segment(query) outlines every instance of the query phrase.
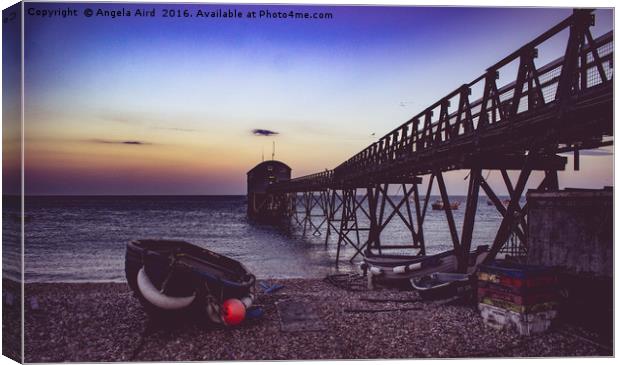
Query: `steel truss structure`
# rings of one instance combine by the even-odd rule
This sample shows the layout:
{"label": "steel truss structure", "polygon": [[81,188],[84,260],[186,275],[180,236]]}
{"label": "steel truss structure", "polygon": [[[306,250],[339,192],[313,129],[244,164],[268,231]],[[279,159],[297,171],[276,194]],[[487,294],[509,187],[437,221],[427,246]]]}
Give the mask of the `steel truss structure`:
{"label": "steel truss structure", "polygon": [[[558,190],[558,172],[565,169],[567,159],[557,154],[572,151],[575,155],[575,169],[579,169],[579,150],[613,144],[613,42],[612,31],[594,40],[590,30],[595,21],[591,10],[580,10],[487,69],[483,74],[468,84],[464,84],[332,170],[277,183],[270,187],[271,193],[291,196],[293,207],[302,206],[300,219],[297,208],[293,208],[296,221],[315,235],[320,235],[322,226],[326,229],[326,246],[332,232],[338,235],[338,260],[341,245],[351,245],[355,251],[353,258],[361,254],[369,255],[381,253],[385,250],[408,248],[421,255],[426,254],[423,227],[432,186],[436,181],[444,206],[451,205],[444,178],[445,171],[468,170],[468,189],[463,223],[459,233],[451,209],[444,209],[453,247],[459,255],[459,269],[464,270],[471,245],[480,188],[503,217],[486,260],[493,259],[510,237],[519,241],[523,249],[527,249],[527,204],[521,206],[520,201],[532,171],[543,171],[545,176],[538,189]],[[537,67],[535,63],[541,45],[567,31],[568,35],[562,56],[543,66]],[[381,233],[396,218],[411,232],[411,242],[404,245],[382,244]],[[511,201],[505,206],[483,176],[483,170],[500,172]],[[499,75],[511,65],[517,65],[516,76],[503,86],[498,86]],[[404,195],[397,197],[388,194],[389,185],[399,185]],[[417,186],[428,176],[426,194],[421,196]],[[513,183],[508,174],[508,170],[519,171],[518,180]],[[476,101],[469,101],[474,89],[480,90],[481,95]],[[312,223],[312,215],[321,215],[321,224]],[[360,227],[360,217],[369,222],[368,226]]]}

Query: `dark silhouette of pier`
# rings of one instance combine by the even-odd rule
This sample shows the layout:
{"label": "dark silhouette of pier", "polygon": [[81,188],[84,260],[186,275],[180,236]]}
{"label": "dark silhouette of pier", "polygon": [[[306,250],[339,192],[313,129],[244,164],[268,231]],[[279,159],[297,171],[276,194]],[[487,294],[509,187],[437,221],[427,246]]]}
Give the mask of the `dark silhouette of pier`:
{"label": "dark silhouette of pier", "polygon": [[[307,234],[321,235],[324,230],[326,246],[331,234],[338,234],[338,258],[341,245],[348,244],[355,248],[355,254],[373,255],[392,249],[412,249],[415,254],[425,255],[423,225],[429,202],[431,188],[436,180],[444,207],[451,206],[443,174],[453,170],[468,170],[468,189],[463,224],[459,235],[451,210],[445,212],[453,246],[459,257],[459,270],[467,268],[467,254],[471,248],[479,191],[483,190],[503,217],[487,259],[494,258],[510,238],[516,238],[523,250],[527,250],[527,203],[521,206],[520,199],[532,171],[544,171],[544,178],[538,190],[558,190],[558,171],[564,170],[568,160],[558,153],[573,152],[575,157],[574,169],[579,170],[579,151],[613,144],[613,42],[612,31],[594,40],[590,30],[595,21],[592,10],[574,10],[572,15],[487,69],[481,76],[451,92],[332,170],[272,183],[267,191],[275,196],[287,196],[291,206],[288,212]],[[394,219],[400,219],[411,233],[412,241],[405,245],[381,244],[381,233]],[[564,53],[548,64],[538,67],[535,62],[539,55],[539,47],[557,35],[556,40],[566,34]],[[510,195],[510,203],[505,206],[482,175],[483,170],[499,171]],[[509,80],[501,79],[503,86],[498,86],[500,75],[509,74],[511,65],[516,67],[516,75]],[[389,185],[399,185],[403,196],[388,195]],[[418,186],[426,177],[429,181],[426,194],[421,196]],[[520,171],[515,183],[509,177],[508,170]],[[361,215],[370,223],[366,228],[359,225]],[[367,239],[360,240],[360,231],[367,231]]]}

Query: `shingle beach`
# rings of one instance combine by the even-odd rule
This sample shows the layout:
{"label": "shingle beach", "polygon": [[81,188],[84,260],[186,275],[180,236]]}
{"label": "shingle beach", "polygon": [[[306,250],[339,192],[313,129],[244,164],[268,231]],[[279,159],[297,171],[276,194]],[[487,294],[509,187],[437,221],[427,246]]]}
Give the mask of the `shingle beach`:
{"label": "shingle beach", "polygon": [[[214,327],[198,322],[163,325],[150,321],[132,291],[124,283],[34,283],[26,285],[25,362],[203,360],[362,359],[385,358],[421,358],[607,356],[612,355],[610,347],[593,340],[580,329],[560,324],[547,333],[525,337],[510,331],[499,331],[485,326],[475,306],[458,305],[440,302],[411,302],[415,297],[415,292],[387,289],[370,291],[363,288],[363,278],[358,291],[349,291],[319,279],[269,280],[285,287],[271,294],[260,293],[255,303],[265,314],[259,319],[247,319],[238,327]],[[301,332],[282,332],[276,302],[290,299],[312,303],[325,330]],[[4,329],[16,325],[5,310]],[[401,311],[374,312],[374,310],[405,308]],[[38,309],[32,309],[32,298],[36,298]],[[373,298],[392,301],[367,301]]]}

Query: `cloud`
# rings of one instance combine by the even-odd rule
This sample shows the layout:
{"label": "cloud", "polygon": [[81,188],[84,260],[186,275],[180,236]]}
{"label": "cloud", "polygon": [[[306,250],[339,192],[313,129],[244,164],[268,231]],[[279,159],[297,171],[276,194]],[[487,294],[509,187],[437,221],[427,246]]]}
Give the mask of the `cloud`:
{"label": "cloud", "polygon": [[175,131],[184,132],[197,132],[200,130],[196,129],[187,128],[173,127],[152,127],[152,129],[161,130]]}
{"label": "cloud", "polygon": [[133,125],[141,125],[143,117],[140,115],[129,115],[125,113],[105,112],[101,112],[103,113],[99,113],[99,117],[101,120],[124,124]]}
{"label": "cloud", "polygon": [[264,129],[253,129],[252,132],[255,136],[270,136],[279,134],[280,133],[275,131]]}
{"label": "cloud", "polygon": [[90,142],[105,144],[110,144],[131,145],[140,145],[138,146],[145,145],[152,145],[152,143],[148,142],[133,140],[109,140],[97,139],[90,140]]}

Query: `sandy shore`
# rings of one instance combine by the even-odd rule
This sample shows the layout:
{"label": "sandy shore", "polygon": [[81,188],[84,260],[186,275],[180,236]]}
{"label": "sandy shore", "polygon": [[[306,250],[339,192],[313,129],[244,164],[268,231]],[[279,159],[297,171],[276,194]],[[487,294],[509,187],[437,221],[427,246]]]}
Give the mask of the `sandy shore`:
{"label": "sandy shore", "polygon": [[[26,362],[192,360],[318,359],[504,357],[579,356],[611,356],[611,349],[593,342],[576,329],[562,324],[546,334],[524,338],[512,332],[496,330],[486,327],[474,307],[425,302],[419,303],[377,303],[360,300],[367,298],[411,299],[415,293],[389,290],[350,292],[320,280],[271,280],[285,286],[274,294],[261,294],[255,303],[264,309],[265,314],[261,319],[247,320],[240,326],[233,328],[212,328],[199,323],[182,323],[172,327],[165,327],[151,323],[127,285],[114,283],[50,284],[26,284],[25,350]],[[276,302],[287,298],[302,299],[314,303],[325,327],[325,331],[285,333],[281,331]],[[344,310],[364,308],[374,309],[408,307],[417,306],[419,310],[371,313],[349,313]],[[29,305],[35,296],[39,307],[35,310]]]}

